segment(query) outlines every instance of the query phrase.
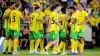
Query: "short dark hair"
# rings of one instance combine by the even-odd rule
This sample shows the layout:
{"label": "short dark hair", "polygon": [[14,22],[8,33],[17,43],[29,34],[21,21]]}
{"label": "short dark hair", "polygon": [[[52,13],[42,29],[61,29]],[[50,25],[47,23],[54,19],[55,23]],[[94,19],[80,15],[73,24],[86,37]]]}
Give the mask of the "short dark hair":
{"label": "short dark hair", "polygon": [[59,4],[55,4],[55,5],[51,7],[52,12],[55,8],[56,8],[62,5]]}
{"label": "short dark hair", "polygon": [[69,7],[69,9],[71,9],[75,10],[75,7],[71,7],[73,6]]}
{"label": "short dark hair", "polygon": [[36,10],[40,8],[38,5],[35,5],[34,10]]}
{"label": "short dark hair", "polygon": [[17,9],[21,4],[20,3],[16,3],[15,6]]}
{"label": "short dark hair", "polygon": [[77,3],[79,4],[83,7],[85,6],[81,3]]}
{"label": "short dark hair", "polygon": [[66,14],[66,8],[64,7],[62,7],[61,10],[62,13]]}
{"label": "short dark hair", "polygon": [[16,3],[14,2],[12,2],[7,5],[9,6],[11,6]]}

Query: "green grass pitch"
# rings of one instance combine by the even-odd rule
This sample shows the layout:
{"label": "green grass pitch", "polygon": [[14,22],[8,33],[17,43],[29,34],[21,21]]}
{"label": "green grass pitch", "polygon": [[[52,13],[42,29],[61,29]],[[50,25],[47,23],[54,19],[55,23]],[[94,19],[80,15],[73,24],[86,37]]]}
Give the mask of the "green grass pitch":
{"label": "green grass pitch", "polygon": [[[68,54],[64,55],[54,55],[50,54],[52,53],[52,50],[47,51],[49,52],[49,55],[31,55],[29,54],[29,50],[20,50],[20,54],[19,55],[15,55],[5,54],[0,53],[0,56],[100,56],[100,48],[97,48],[97,47],[93,49],[85,49],[83,54],[81,55],[66,55]],[[66,53],[70,51],[68,48],[66,51]]]}

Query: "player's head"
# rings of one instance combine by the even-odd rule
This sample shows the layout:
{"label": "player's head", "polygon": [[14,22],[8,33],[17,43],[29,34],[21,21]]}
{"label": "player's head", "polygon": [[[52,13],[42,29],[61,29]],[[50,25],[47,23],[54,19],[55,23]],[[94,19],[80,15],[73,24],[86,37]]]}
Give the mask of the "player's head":
{"label": "player's head", "polygon": [[75,12],[75,7],[69,7],[69,10],[71,14]]}
{"label": "player's head", "polygon": [[61,10],[61,5],[60,4],[55,4],[52,8],[51,7],[52,11],[57,11],[57,12]]}
{"label": "player's head", "polygon": [[39,6],[38,5],[34,7],[34,10],[37,12],[41,12],[41,10]]}
{"label": "player's head", "polygon": [[82,3],[78,3],[77,7],[79,11],[80,10],[83,10],[83,6],[84,7]]}
{"label": "player's head", "polygon": [[21,9],[21,3],[16,3],[15,6],[15,8]]}
{"label": "player's head", "polygon": [[33,11],[35,7],[35,6],[39,6],[36,4],[35,3],[32,7]]}
{"label": "player's head", "polygon": [[67,8],[63,7],[62,6],[61,11],[63,14],[66,14],[66,9]]}
{"label": "player's head", "polygon": [[15,8],[15,4],[16,3],[12,2],[8,4],[8,6],[10,9],[14,9]]}

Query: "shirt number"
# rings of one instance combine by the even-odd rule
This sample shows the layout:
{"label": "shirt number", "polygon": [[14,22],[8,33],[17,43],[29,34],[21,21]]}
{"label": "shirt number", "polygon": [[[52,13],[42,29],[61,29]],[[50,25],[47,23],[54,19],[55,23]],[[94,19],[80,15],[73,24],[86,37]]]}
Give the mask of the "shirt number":
{"label": "shirt number", "polygon": [[12,22],[15,22],[15,16],[13,16],[13,18]]}

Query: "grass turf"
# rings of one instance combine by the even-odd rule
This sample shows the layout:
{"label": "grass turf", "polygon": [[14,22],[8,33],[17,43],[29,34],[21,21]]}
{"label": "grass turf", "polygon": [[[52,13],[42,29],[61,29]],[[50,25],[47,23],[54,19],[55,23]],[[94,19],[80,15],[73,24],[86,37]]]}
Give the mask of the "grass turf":
{"label": "grass turf", "polygon": [[[67,55],[67,54],[62,56],[66,56],[100,56],[100,48],[97,48],[97,47],[93,49],[85,49],[83,54],[81,55]],[[20,54],[19,55],[15,55],[5,54],[0,53],[0,56],[61,56],[63,55],[54,55],[50,54],[52,53],[52,50],[47,51],[49,52],[49,55],[31,55],[29,54],[29,50],[20,50]],[[66,53],[70,51],[68,48],[66,51]]]}

